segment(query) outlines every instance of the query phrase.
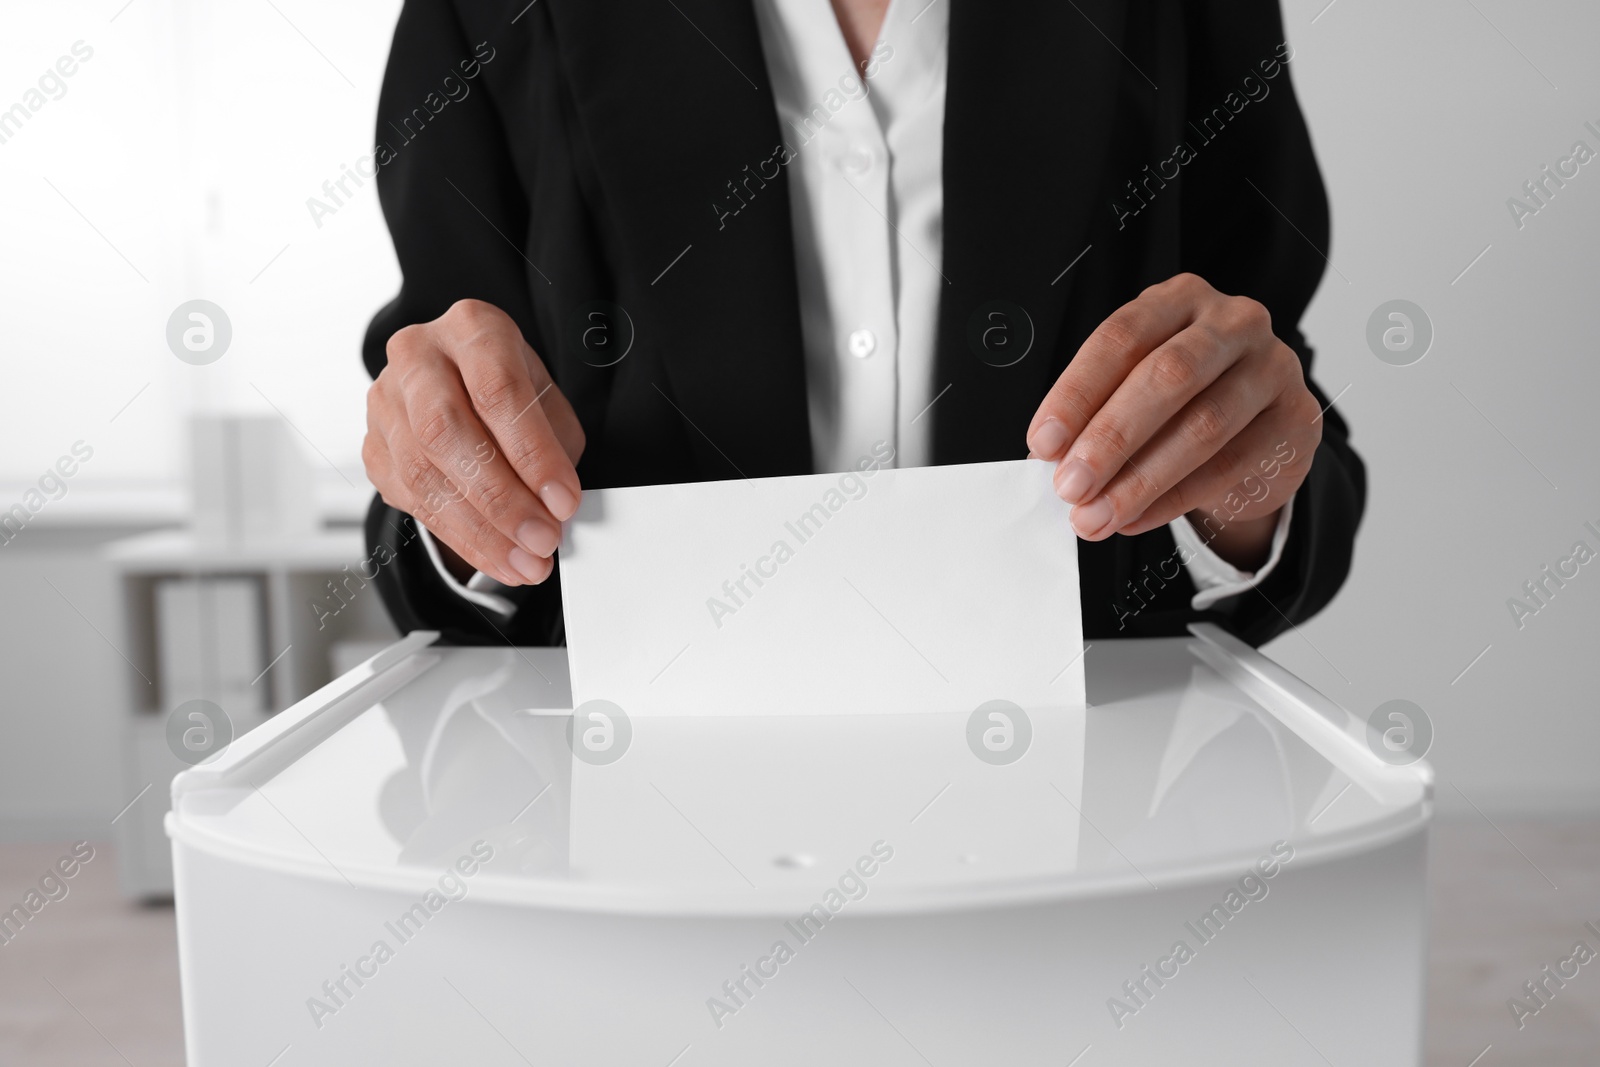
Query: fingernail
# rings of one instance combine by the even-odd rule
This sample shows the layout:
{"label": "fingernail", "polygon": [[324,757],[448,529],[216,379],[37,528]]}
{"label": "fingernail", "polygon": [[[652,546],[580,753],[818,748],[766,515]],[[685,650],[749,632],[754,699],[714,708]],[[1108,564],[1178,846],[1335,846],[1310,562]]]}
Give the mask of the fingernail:
{"label": "fingernail", "polygon": [[552,564],[550,560],[536,558],[520,548],[514,546],[507,555],[508,562],[513,569],[524,576],[526,580],[533,584],[539,584],[547,577]]}
{"label": "fingernail", "polygon": [[1068,432],[1064,424],[1057,418],[1049,417],[1037,429],[1028,442],[1030,449],[1041,458],[1054,460],[1067,444]]}
{"label": "fingernail", "polygon": [[1102,495],[1087,505],[1074,507],[1071,513],[1071,522],[1080,537],[1089,537],[1098,532],[1112,520],[1113,508],[1110,499]]}
{"label": "fingernail", "polygon": [[564,485],[558,482],[549,482],[539,489],[539,495],[546,506],[557,520],[564,522],[574,514],[578,506],[578,498]]}
{"label": "fingernail", "polygon": [[515,539],[522,548],[536,557],[550,557],[559,545],[560,532],[549,524],[535,520],[527,520],[517,528]]}
{"label": "fingernail", "polygon": [[1074,458],[1063,466],[1055,481],[1057,495],[1066,502],[1076,504],[1082,501],[1094,484],[1094,472],[1082,459]]}

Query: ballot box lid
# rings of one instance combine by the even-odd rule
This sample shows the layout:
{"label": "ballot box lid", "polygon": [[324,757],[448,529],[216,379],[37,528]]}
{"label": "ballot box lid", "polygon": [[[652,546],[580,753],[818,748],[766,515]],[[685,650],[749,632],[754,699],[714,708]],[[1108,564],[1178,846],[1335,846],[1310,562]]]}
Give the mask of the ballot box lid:
{"label": "ballot box lid", "polygon": [[1400,710],[1353,715],[1222,629],[1202,623],[1191,637],[1093,642],[1084,653],[1088,707],[1017,709],[1000,701],[967,712],[659,717],[590,703],[574,715],[562,649],[435,647],[433,633],[413,634],[178,776],[166,828],[177,844],[233,862],[347,887],[422,892],[451,870],[470,874],[472,900],[517,906],[644,914],[793,914],[835,890],[859,913],[965,909],[1143,892],[1325,862],[1375,849],[1421,830],[1431,816],[1432,771],[1421,758],[1428,726]]}

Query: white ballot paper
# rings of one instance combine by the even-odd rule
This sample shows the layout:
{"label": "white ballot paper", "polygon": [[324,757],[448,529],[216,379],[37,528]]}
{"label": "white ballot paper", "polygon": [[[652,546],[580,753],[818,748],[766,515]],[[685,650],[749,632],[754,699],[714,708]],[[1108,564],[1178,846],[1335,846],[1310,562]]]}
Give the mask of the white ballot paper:
{"label": "white ballot paper", "polygon": [[587,491],[566,529],[559,556],[573,701],[610,700],[630,715],[733,715],[971,711],[988,701],[1005,700],[1027,709],[1082,708],[1085,702],[1076,536],[1068,522],[1070,507],[1053,494],[1051,464],[1041,459],[889,470],[865,458],[862,471]]}

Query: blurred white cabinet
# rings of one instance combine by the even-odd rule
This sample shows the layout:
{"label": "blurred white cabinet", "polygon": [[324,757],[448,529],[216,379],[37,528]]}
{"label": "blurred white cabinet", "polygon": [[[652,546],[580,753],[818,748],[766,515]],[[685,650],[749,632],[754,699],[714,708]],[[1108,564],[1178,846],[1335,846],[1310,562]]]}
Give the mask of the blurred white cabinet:
{"label": "blurred white cabinet", "polygon": [[[395,632],[382,606],[360,531],[354,527],[257,543],[207,544],[187,531],[161,531],[111,543],[104,550],[121,603],[119,645],[133,665],[123,703],[123,795],[137,798],[116,820],[120,882],[126,895],[147,900],[172,894],[171,850],[161,823],[170,806],[170,781],[185,765],[169,740],[168,719],[185,701],[201,699],[221,707],[236,738],[337,676],[335,646],[393,639]],[[181,714],[176,732],[190,725]]]}
{"label": "blurred white cabinet", "polygon": [[268,665],[267,643],[263,625],[265,615],[264,582],[259,576],[188,576],[158,578],[155,587],[154,635],[158,654],[157,705],[169,709],[191,699],[213,699],[232,715],[262,714],[268,710],[267,687],[259,683]]}

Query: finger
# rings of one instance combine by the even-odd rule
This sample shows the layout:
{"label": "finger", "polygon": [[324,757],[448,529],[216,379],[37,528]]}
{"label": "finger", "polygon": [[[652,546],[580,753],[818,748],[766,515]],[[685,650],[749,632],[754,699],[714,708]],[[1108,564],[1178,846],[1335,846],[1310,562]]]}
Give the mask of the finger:
{"label": "finger", "polygon": [[[393,456],[384,437],[379,433],[369,433],[363,444],[363,457],[369,477],[385,503],[413,516],[442,541],[456,549],[457,535],[444,533],[450,526],[429,505],[426,494],[421,498],[413,498],[412,491],[402,484]],[[521,584],[528,579],[514,577],[505,567],[491,564],[486,560],[468,560],[474,567],[508,585]],[[433,504],[438,504],[437,491],[431,489],[427,492],[434,494]]]}
{"label": "finger", "polygon": [[[567,520],[577,508],[580,487],[572,459],[554,432],[541,404],[556,391],[545,367],[524,340],[514,321],[500,309],[477,300],[462,300],[429,327],[437,344],[457,365],[467,388],[489,408],[513,404],[509,415],[520,431],[500,443],[510,463],[558,522]],[[514,373],[518,360],[525,374]]]}
{"label": "finger", "polygon": [[1179,286],[1177,280],[1150,288],[1112,314],[1091,333],[1047,394],[1033,418],[1026,436],[1032,454],[1053,461],[1059,458],[1138,363],[1163,342],[1193,322],[1198,291],[1189,283]]}
{"label": "finger", "polygon": [[555,434],[574,467],[582,457],[586,444],[586,437],[577,416],[568,399],[554,383],[546,367],[530,346],[522,342],[524,362],[536,391],[536,395]]}
{"label": "finger", "polygon": [[1150,530],[1203,508],[1211,513],[1204,521],[1208,525],[1260,517],[1284,506],[1305,479],[1319,436],[1314,432],[1308,436],[1286,433],[1273,412],[1285,402],[1272,405],[1224,447],[1153,502],[1138,519],[1119,532],[1132,536]]}
{"label": "finger", "polygon": [[399,485],[394,472],[392,458],[382,434],[374,429],[370,429],[362,444],[362,459],[369,482],[374,486],[385,503],[409,513],[410,497]]}
{"label": "finger", "polygon": [[1119,465],[1115,476],[1072,514],[1073,526],[1084,539],[1100,540],[1139,519],[1164,493],[1226,446],[1277,397],[1278,386],[1267,372],[1267,356],[1241,360],[1161,424],[1134,457]]}
{"label": "finger", "polygon": [[[507,538],[531,556],[549,557],[559,542],[559,525],[503,458],[495,436],[480,420],[457,372],[457,365],[444,360],[419,363],[408,371],[402,386],[407,422],[431,463],[461,489],[461,495]],[[526,574],[526,561],[515,569]]]}
{"label": "finger", "polygon": [[362,456],[368,478],[386,504],[415,517],[420,509],[419,503],[395,460],[385,435],[385,426],[395,425],[393,411],[398,410],[379,387],[384,384],[380,379],[369,392],[368,417],[368,431],[363,441]]}
{"label": "finger", "polygon": [[[455,359],[472,406],[484,421],[517,478],[537,494],[545,512],[558,523],[570,518],[578,506],[580,487],[573,461],[546,414],[545,403],[555,404],[561,394],[530,349],[519,341],[516,354],[509,357],[497,341],[479,337],[446,351]],[[520,354],[526,348],[530,362]],[[529,372],[536,366],[538,378]]]}
{"label": "finger", "polygon": [[1244,342],[1226,339],[1204,323],[1194,323],[1161,344],[1130,373],[1072,443],[1060,463],[1054,479],[1058,495],[1071,504],[1090,502],[1103,491],[1145,445],[1184,408],[1244,355]]}
{"label": "finger", "polygon": [[467,500],[463,488],[434,465],[408,427],[398,426],[392,429],[387,442],[398,481],[411,497],[410,513],[472,566],[507,585],[536,584],[549,575],[550,561],[527,553],[512,542]]}

